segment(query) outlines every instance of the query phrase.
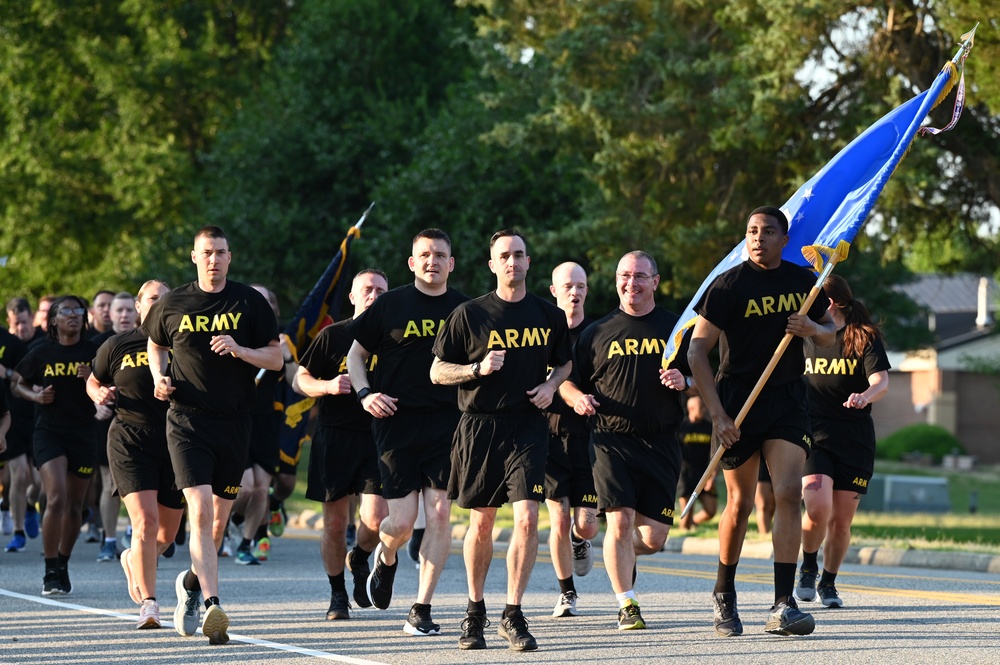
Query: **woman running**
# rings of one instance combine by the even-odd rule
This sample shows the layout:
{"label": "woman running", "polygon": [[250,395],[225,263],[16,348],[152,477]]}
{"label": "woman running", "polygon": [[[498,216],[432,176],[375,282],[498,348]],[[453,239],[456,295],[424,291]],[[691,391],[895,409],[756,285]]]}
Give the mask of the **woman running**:
{"label": "woman running", "polygon": [[[109,338],[99,349],[93,364],[93,373],[87,382],[87,391],[94,403],[107,404],[117,401],[117,411],[108,433],[108,458],[112,476],[128,512],[133,528],[131,547],[123,551],[120,558],[131,599],[141,605],[137,629],[161,628],[159,608],[156,598],[156,557],[172,544],[180,522],[183,504],[182,492],[174,488],[174,477],[166,444],[166,412],[168,403],[154,398],[152,376],[148,367],[147,336],[137,327]],[[135,304],[141,322],[152,305],[170,288],[159,280],[151,280],[142,285]]]}
{"label": "woman running", "polygon": [[[883,344],[882,334],[863,303],[853,299],[852,290],[844,278],[833,274],[823,287],[829,299],[829,311],[837,327],[836,343],[829,347],[820,348],[806,340],[805,350],[810,416],[813,432],[812,453],[804,466],[802,486],[806,511],[802,520],[802,539],[803,561],[794,595],[800,600],[813,601],[818,596],[825,607],[836,608],[844,606],[835,586],[835,580],[850,543],[852,522],[860,500],[873,474],[876,442],[870,405],[887,394],[889,364]],[[817,553],[825,538],[823,569],[817,589],[818,566]]]}

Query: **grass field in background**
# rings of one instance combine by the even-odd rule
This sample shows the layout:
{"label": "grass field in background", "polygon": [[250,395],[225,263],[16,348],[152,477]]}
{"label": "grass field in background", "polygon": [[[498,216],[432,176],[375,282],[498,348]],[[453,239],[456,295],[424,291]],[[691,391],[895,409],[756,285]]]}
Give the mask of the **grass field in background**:
{"label": "grass field in background", "polygon": [[[952,512],[945,514],[911,513],[891,513],[860,511],[855,518],[852,530],[852,545],[923,549],[956,550],[1000,554],[1000,467],[980,467],[970,473],[877,460],[876,473],[886,474],[943,476],[948,478]],[[303,447],[295,493],[286,503],[287,512],[298,513],[305,509],[318,510],[318,505],[304,498],[310,445]],[[718,517],[686,535],[701,537],[715,537]],[[498,510],[497,526],[503,528],[512,527],[512,512],[509,505]],[[468,522],[468,511],[452,506],[452,523]],[[540,509],[539,528],[546,531],[549,527],[548,514],[544,507]],[[747,539],[761,539],[752,518]],[[974,492],[976,497],[977,510],[973,515],[969,513],[970,499]],[[724,487],[720,487],[720,503],[725,503]]]}

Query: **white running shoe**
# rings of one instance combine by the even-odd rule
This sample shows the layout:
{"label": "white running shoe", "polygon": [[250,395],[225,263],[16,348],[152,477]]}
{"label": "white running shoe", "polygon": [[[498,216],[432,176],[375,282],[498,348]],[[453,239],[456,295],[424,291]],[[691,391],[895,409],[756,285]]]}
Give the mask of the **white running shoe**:
{"label": "white running shoe", "polygon": [[594,564],[592,546],[589,540],[577,540],[571,533],[571,541],[573,549],[573,562],[574,574],[579,577],[586,576],[593,568]]}
{"label": "white running shoe", "polygon": [[177,604],[173,614],[173,618],[175,630],[182,636],[193,636],[199,626],[199,610],[201,603],[201,591],[187,591],[183,585],[184,579],[188,571],[183,569],[178,575],[175,581],[175,590],[177,597]]}
{"label": "white running shoe", "polygon": [[556,618],[579,616],[576,606],[578,597],[576,591],[570,590],[561,594],[553,610],[552,616]]}
{"label": "white running shoe", "polygon": [[159,615],[159,608],[157,602],[151,599],[142,600],[142,604],[139,614],[139,620],[136,626],[137,629],[156,629],[161,628],[161,623]]}

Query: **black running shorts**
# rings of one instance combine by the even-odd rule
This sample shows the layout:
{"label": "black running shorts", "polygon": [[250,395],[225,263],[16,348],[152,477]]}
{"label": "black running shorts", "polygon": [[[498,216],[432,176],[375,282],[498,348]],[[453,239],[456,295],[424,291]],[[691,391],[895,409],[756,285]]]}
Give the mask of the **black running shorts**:
{"label": "black running shorts", "polygon": [[[812,432],[806,405],[806,386],[804,381],[797,380],[784,384],[764,387],[756,399],[744,421],[740,426],[741,439],[723,454],[720,465],[724,470],[736,469],[762,448],[765,440],[785,440],[801,447],[809,454],[812,437]],[[743,407],[753,387],[724,377],[718,384],[718,392],[726,413],[735,418]]]}
{"label": "black running shorts", "polygon": [[54,430],[36,426],[33,437],[33,454],[36,467],[40,469],[45,464],[60,457],[67,457],[67,472],[83,479],[89,478],[93,475],[97,462],[97,444],[93,437],[93,428],[88,425],[75,430]]}
{"label": "black running shorts", "polygon": [[273,475],[277,472],[279,463],[279,432],[281,424],[281,415],[275,412],[264,414],[252,414],[251,419],[251,426],[249,450],[248,457],[245,468],[251,468],[256,465]]}
{"label": "black running shorts", "polygon": [[549,449],[546,464],[545,495],[547,499],[557,499],[568,498],[571,507],[597,508],[597,500],[591,461],[589,434],[575,433],[549,434]]}
{"label": "black running shorts", "polygon": [[381,481],[375,444],[371,431],[359,432],[319,423],[313,438],[309,462],[306,498],[317,502],[334,502],[348,495],[363,494],[381,494]]}
{"label": "black running shorts", "polygon": [[541,411],[512,414],[496,415],[463,413],[455,433],[452,454],[452,472],[449,487],[449,498],[456,500],[459,506],[466,509],[494,507],[523,500],[544,501],[545,466],[548,453],[548,423]]}
{"label": "black running shorts", "polygon": [[183,493],[174,487],[174,476],[167,445],[165,428],[152,428],[124,421],[114,418],[109,429],[107,446],[110,470],[119,494],[125,496],[134,492],[153,490],[157,492],[157,503],[168,508],[179,509],[183,507]]}
{"label": "black running shorts", "polygon": [[444,409],[424,412],[398,411],[393,416],[372,420],[372,431],[375,441],[382,484],[382,494],[387,500],[401,498],[427,487],[440,490],[447,490],[451,467],[451,448],[459,413],[457,409]]}
{"label": "black running shorts", "polygon": [[631,508],[643,516],[668,525],[672,524],[681,459],[680,446],[673,431],[664,432],[649,438],[643,438],[630,434],[595,430],[591,435],[594,459],[594,479],[598,496],[598,504],[600,511],[612,508]]}
{"label": "black running shorts", "polygon": [[212,487],[214,494],[226,499],[235,499],[246,467],[251,424],[249,414],[222,415],[190,410],[172,404],[167,413],[167,442],[175,477],[176,486],[180,489],[208,485]]}
{"label": "black running shorts", "polygon": [[873,420],[869,417],[865,419],[835,420],[814,417],[812,421],[814,437],[812,454],[805,464],[803,475],[821,474],[831,477],[834,482],[834,490],[850,491],[865,495],[874,470],[876,438]]}

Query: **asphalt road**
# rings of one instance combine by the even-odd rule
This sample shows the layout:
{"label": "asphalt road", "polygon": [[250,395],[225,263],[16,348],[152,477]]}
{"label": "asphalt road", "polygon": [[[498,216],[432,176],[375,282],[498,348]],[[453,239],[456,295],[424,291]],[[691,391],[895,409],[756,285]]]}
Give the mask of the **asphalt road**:
{"label": "asphalt road", "polygon": [[387,611],[354,609],[351,621],[325,622],[330,590],[321,566],[317,533],[301,531],[273,540],[272,559],[262,566],[245,567],[223,558],[220,566],[222,602],[232,620],[230,644],[211,647],[204,636],[180,637],[169,622],[174,604],[173,579],[188,564],[186,547],[158,565],[164,629],[135,631],[137,608],[127,596],[122,570],[117,563],[96,563],[97,545],[79,542],[71,561],[72,595],[64,597],[40,596],[43,565],[36,539],[24,553],[0,553],[0,663],[127,663],[131,665],[182,663],[310,663],[319,662],[412,664],[481,663],[659,663],[891,663],[895,664],[1000,663],[1000,575],[985,573],[847,564],[837,581],[847,608],[830,610],[803,603],[817,618],[817,631],[808,637],[777,637],[762,632],[771,601],[772,564],[764,559],[745,558],[738,571],[739,608],[747,633],[741,638],[720,639],[712,629],[710,595],[716,568],[716,557],[664,552],[640,560],[637,590],[648,631],[616,631],[616,604],[600,559],[591,574],[577,580],[582,617],[555,619],[549,615],[559,593],[546,549],[541,549],[523,607],[540,649],[530,653],[515,653],[494,633],[503,606],[505,584],[504,543],[497,543],[487,585],[486,604],[494,627],[487,631],[488,650],[469,652],[456,648],[467,598],[460,543],[456,542],[434,602],[434,619],[442,624],[443,636],[414,638],[400,630],[416,590],[416,569],[402,554],[393,604]]}

